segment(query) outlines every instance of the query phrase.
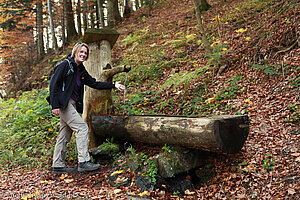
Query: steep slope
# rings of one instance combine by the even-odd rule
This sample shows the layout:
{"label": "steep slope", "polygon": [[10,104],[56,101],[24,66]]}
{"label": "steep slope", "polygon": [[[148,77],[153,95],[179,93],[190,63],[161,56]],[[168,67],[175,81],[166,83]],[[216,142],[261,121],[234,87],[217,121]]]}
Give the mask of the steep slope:
{"label": "steep slope", "polygon": [[[133,70],[127,74],[120,75],[116,78],[126,84],[127,90],[126,94],[115,92],[114,97],[117,114],[157,114],[178,115],[227,114],[248,114],[250,118],[250,134],[242,151],[238,155],[220,154],[209,157],[214,163],[214,177],[193,192],[187,191],[183,199],[292,199],[299,197],[299,163],[300,159],[299,124],[300,113],[299,108],[300,65],[299,30],[299,2],[295,0],[290,1],[276,0],[226,0],[208,1],[213,6],[203,14],[203,21],[214,52],[213,55],[207,55],[202,46],[193,7],[193,0],[163,0],[153,8],[149,17],[147,9],[140,9],[116,28],[122,34],[113,50],[113,64],[130,64]],[[134,185],[117,189],[112,187],[105,181],[112,171],[109,166],[103,166],[100,173],[54,177],[47,172],[39,170],[15,172],[0,173],[1,189],[12,194],[34,194],[37,198],[42,195],[55,198],[63,197],[72,199],[88,197],[94,199],[125,199],[127,195],[139,196],[140,192]],[[144,192],[144,196],[154,199],[180,199],[177,195],[158,191]],[[214,63],[223,58],[228,58],[228,65],[220,75],[216,75]],[[149,151],[146,145],[138,150]],[[134,173],[125,171],[132,178]]]}

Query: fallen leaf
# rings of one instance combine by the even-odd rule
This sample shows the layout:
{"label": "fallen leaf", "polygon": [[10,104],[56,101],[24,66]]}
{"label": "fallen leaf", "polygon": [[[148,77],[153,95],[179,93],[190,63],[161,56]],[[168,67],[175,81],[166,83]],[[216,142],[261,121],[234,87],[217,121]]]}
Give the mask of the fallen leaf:
{"label": "fallen leaf", "polygon": [[148,195],[149,194],[148,191],[144,191],[144,192],[137,194],[140,196]]}
{"label": "fallen leaf", "polygon": [[194,195],[195,193],[195,192],[187,190],[185,192],[186,195]]}
{"label": "fallen leaf", "polygon": [[70,183],[74,181],[74,179],[65,179],[63,180],[67,183]]}
{"label": "fallen leaf", "polygon": [[207,104],[211,104],[215,102],[215,98],[209,98],[205,101],[206,103]]}
{"label": "fallen leaf", "polygon": [[300,156],[300,153],[292,153],[291,155],[296,157]]}
{"label": "fallen leaf", "polygon": [[242,28],[239,29],[235,31],[238,33],[243,33],[247,31],[247,27],[246,29]]}
{"label": "fallen leaf", "polygon": [[39,182],[42,184],[44,183],[48,183],[50,182],[46,180],[44,181]]}
{"label": "fallen leaf", "polygon": [[291,188],[288,189],[288,194],[292,195],[296,193],[295,189]]}
{"label": "fallen leaf", "polygon": [[66,178],[68,175],[67,174],[63,174],[60,176],[60,180],[61,178],[62,180]]}
{"label": "fallen leaf", "polygon": [[247,168],[250,168],[248,169],[253,170],[254,168],[254,166],[252,165],[248,165]]}
{"label": "fallen leaf", "polygon": [[114,171],[111,175],[111,176],[115,176],[114,175],[123,173],[123,170],[118,170],[120,171]]}
{"label": "fallen leaf", "polygon": [[124,177],[120,177],[122,178],[118,177],[114,182],[118,184],[121,183],[122,183],[128,180],[128,178]]}
{"label": "fallen leaf", "polygon": [[119,189],[115,189],[114,192],[114,194],[117,194],[121,192],[123,190]]}

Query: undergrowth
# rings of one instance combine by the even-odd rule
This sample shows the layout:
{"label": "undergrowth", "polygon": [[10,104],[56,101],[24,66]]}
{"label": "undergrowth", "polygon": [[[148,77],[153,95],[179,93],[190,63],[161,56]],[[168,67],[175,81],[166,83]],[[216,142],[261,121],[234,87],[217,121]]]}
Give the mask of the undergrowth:
{"label": "undergrowth", "polygon": [[17,99],[12,99],[4,100],[0,99],[0,107],[2,112],[0,114],[1,129],[0,138],[0,168],[10,168],[16,166],[24,166],[29,168],[34,167],[43,167],[49,165],[49,156],[52,156],[53,147],[52,140],[56,137],[54,133],[57,132],[58,123],[59,121],[57,117],[50,117],[50,111],[48,103],[45,99],[48,94],[47,90],[33,90],[29,92],[25,92]]}

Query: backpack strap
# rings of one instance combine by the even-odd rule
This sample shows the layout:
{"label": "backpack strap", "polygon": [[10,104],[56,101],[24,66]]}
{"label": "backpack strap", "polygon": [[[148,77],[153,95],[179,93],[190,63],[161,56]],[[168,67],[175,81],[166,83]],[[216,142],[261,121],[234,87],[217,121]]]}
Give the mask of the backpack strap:
{"label": "backpack strap", "polygon": [[[68,63],[69,68],[67,72],[67,76],[72,73],[74,73],[74,69],[72,64],[71,63],[68,59],[65,59]],[[62,91],[66,90],[65,89],[65,83],[63,80]]]}
{"label": "backpack strap", "polygon": [[65,59],[68,63],[69,68],[67,74],[67,76],[72,73],[74,73],[74,69],[72,64],[71,63],[68,59]]}

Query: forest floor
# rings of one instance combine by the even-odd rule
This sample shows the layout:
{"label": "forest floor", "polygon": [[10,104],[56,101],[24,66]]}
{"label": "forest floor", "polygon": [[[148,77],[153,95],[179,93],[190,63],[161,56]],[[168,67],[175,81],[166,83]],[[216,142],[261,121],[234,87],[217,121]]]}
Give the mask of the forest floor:
{"label": "forest floor", "polygon": [[[159,190],[141,192],[134,184],[134,180],[129,187],[113,188],[107,182],[111,166],[102,166],[100,171],[92,173],[60,176],[51,174],[51,169],[41,170],[26,170],[21,167],[10,171],[0,172],[0,199],[132,199],[136,198],[161,199],[299,199],[300,153],[300,101],[299,78],[300,55],[299,38],[300,34],[299,19],[300,5],[293,1],[284,1],[276,0],[262,1],[230,0],[226,2],[219,0],[214,2],[209,1],[212,6],[209,11],[203,12],[203,20],[209,34],[213,35],[210,39],[218,38],[231,50],[224,54],[229,60],[229,65],[224,72],[214,78],[206,89],[216,95],[225,85],[232,86],[232,77],[241,77],[238,82],[239,91],[234,98],[223,98],[219,107],[213,107],[211,111],[215,114],[236,114],[237,109],[241,114],[248,114],[250,121],[250,130],[247,141],[239,154],[218,154],[213,157],[215,175],[206,183],[180,196]],[[129,95],[141,91],[158,90],[170,76],[179,71],[194,71],[197,66],[203,66],[209,61],[205,56],[205,51],[198,45],[187,42],[177,49],[172,46],[178,39],[178,34],[185,33],[182,37],[186,39],[194,34],[199,34],[196,25],[197,21],[193,11],[193,0],[182,1],[176,0],[169,0],[154,8],[149,17],[145,17],[146,9],[138,10],[116,28],[122,34],[113,50],[113,59],[116,64],[130,58],[137,61],[132,67],[139,67],[138,61],[148,60],[150,65],[153,60],[147,56],[147,48],[164,48],[164,56],[160,59],[177,60],[182,52],[188,54],[190,60],[181,60],[173,68],[165,68],[160,77],[155,77],[128,89]],[[192,106],[193,102],[181,95],[182,90],[194,91],[196,87],[202,84],[200,79],[191,79],[189,85],[175,88],[170,87],[161,93],[161,101],[165,102],[172,97],[174,106],[168,106],[156,108],[159,113],[171,115],[186,114],[179,102],[186,101],[186,106]],[[122,43],[127,36],[144,31],[153,34],[144,36],[138,44],[126,44]],[[144,105],[145,110],[153,110],[156,104],[150,103]],[[232,109],[226,111],[220,107],[225,104]],[[249,67],[252,63],[260,63],[255,67]],[[128,81],[134,82],[136,77],[132,76]],[[217,24],[218,15],[221,19]],[[144,54],[137,52],[145,50]]]}

